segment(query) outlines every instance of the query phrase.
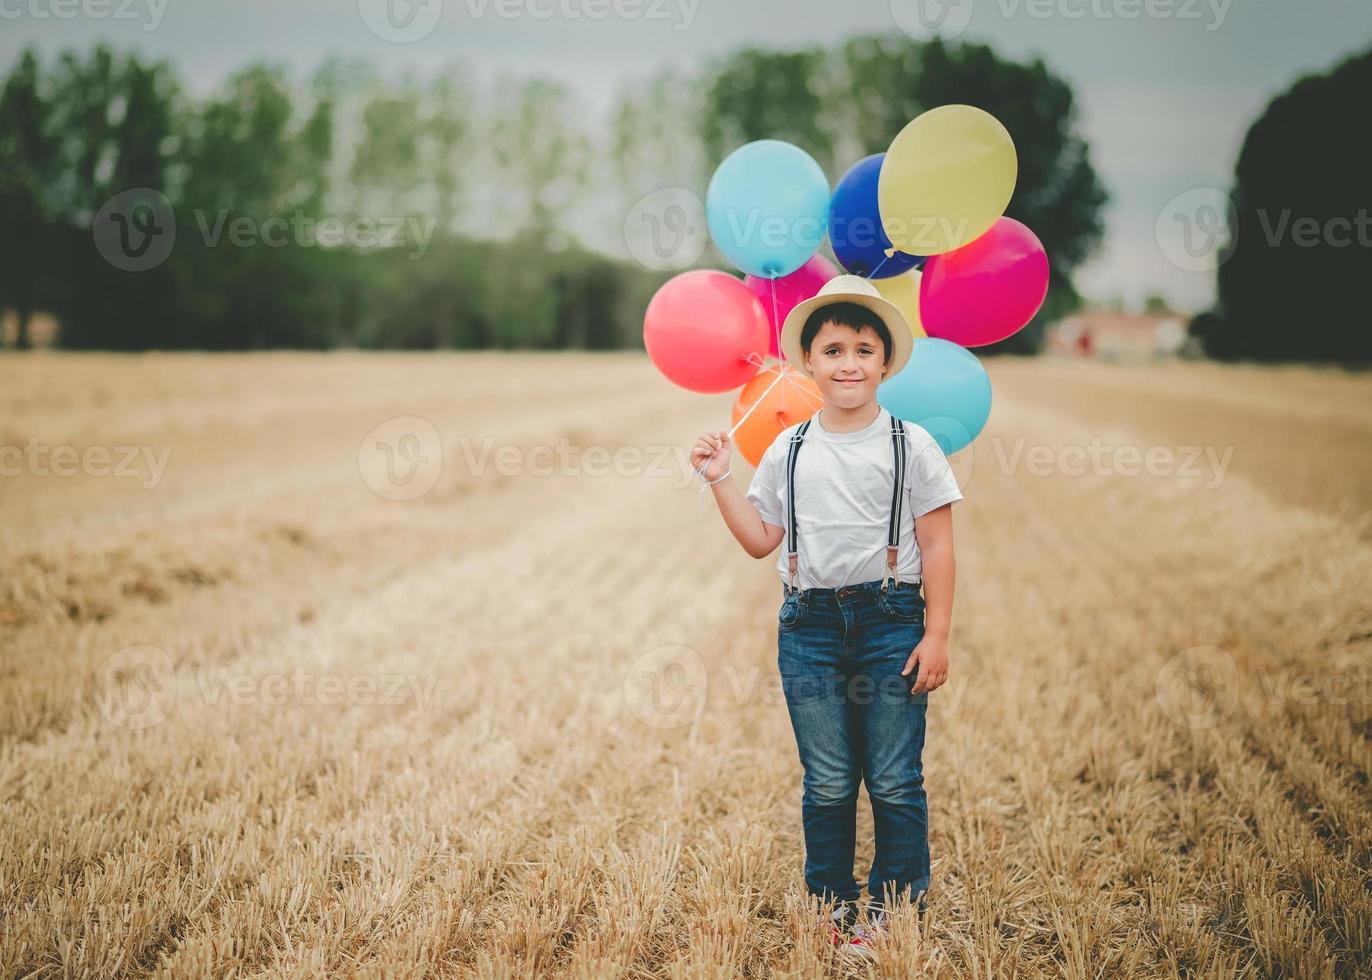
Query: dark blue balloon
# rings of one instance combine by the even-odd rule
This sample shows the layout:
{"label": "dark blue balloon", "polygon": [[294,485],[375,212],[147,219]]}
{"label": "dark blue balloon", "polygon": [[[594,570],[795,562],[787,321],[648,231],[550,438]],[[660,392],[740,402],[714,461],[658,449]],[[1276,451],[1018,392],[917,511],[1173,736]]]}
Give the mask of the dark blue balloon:
{"label": "dark blue balloon", "polygon": [[885,152],[866,157],[855,164],[843,176],[832,195],[828,218],[828,233],[836,258],[849,273],[869,278],[889,278],[914,268],[923,263],[924,257],[898,251],[888,259],[885,252],[893,246],[883,229],[878,204],[878,180]]}

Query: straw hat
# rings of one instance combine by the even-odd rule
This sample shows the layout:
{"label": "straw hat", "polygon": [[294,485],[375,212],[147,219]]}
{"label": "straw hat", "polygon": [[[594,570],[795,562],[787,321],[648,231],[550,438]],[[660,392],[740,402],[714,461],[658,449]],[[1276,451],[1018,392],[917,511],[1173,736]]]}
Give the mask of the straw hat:
{"label": "straw hat", "polygon": [[840,302],[850,302],[868,309],[883,321],[891,335],[892,349],[886,380],[900,372],[909,360],[913,345],[913,334],[906,318],[896,305],[882,296],[875,286],[862,276],[846,274],[837,276],[824,284],[815,296],[796,305],[785,318],[780,339],[780,348],[791,365],[812,377],[814,373],[806,368],[800,344],[800,335],[806,321],[812,312],[821,307]]}

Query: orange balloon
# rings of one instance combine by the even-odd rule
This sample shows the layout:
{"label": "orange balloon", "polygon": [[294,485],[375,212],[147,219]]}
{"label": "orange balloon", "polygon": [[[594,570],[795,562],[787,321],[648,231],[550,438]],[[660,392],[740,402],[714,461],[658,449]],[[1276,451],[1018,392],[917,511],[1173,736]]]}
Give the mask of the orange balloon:
{"label": "orange balloon", "polygon": [[[763,370],[743,388],[733,408],[732,419],[735,426],[754,404],[762,400],[734,434],[734,444],[755,469],[766,450],[783,430],[812,416],[822,405],[822,396],[815,382],[802,372],[788,365],[774,365]],[[780,374],[784,375],[783,379],[768,391]]]}

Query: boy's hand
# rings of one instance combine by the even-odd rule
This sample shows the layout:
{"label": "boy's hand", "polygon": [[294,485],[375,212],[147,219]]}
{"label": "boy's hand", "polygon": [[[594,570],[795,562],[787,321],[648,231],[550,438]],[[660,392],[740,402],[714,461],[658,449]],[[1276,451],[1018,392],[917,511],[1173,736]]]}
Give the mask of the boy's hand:
{"label": "boy's hand", "polygon": [[698,440],[690,453],[690,462],[693,470],[699,472],[702,465],[708,459],[704,473],[705,479],[713,481],[729,470],[731,451],[728,434],[724,432],[705,432]]}
{"label": "boy's hand", "polygon": [[933,690],[945,684],[948,674],[948,662],[947,639],[937,635],[926,635],[915,648],[902,671],[902,675],[918,679],[910,693],[917,694]]}

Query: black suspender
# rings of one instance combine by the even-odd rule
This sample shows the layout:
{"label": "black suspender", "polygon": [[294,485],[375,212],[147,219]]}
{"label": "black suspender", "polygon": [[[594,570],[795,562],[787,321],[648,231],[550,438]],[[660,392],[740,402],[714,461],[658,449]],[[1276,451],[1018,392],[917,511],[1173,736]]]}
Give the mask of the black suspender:
{"label": "black suspender", "polygon": [[901,510],[903,499],[903,480],[905,472],[906,448],[903,423],[901,419],[892,416],[893,421],[892,436],[892,446],[894,465],[893,491],[888,536],[887,568],[883,575],[882,590],[886,587],[887,576],[896,581],[896,571]]}
{"label": "black suspender", "polygon": [[[891,430],[894,474],[890,518],[888,528],[887,562],[880,589],[885,590],[888,580],[897,581],[896,574],[906,455],[903,420],[892,416],[893,424]],[[813,415],[790,437],[786,468],[787,490],[787,549],[789,580],[788,591],[795,591],[798,568],[797,525],[795,506],[795,476],[797,459],[800,446],[813,420]]]}
{"label": "black suspender", "polygon": [[787,486],[787,515],[788,519],[787,540],[787,548],[789,568],[789,589],[795,591],[798,563],[798,553],[796,547],[797,525],[795,509],[795,482],[794,477],[800,444],[813,421],[813,416],[804,422],[790,440],[786,472]]}

